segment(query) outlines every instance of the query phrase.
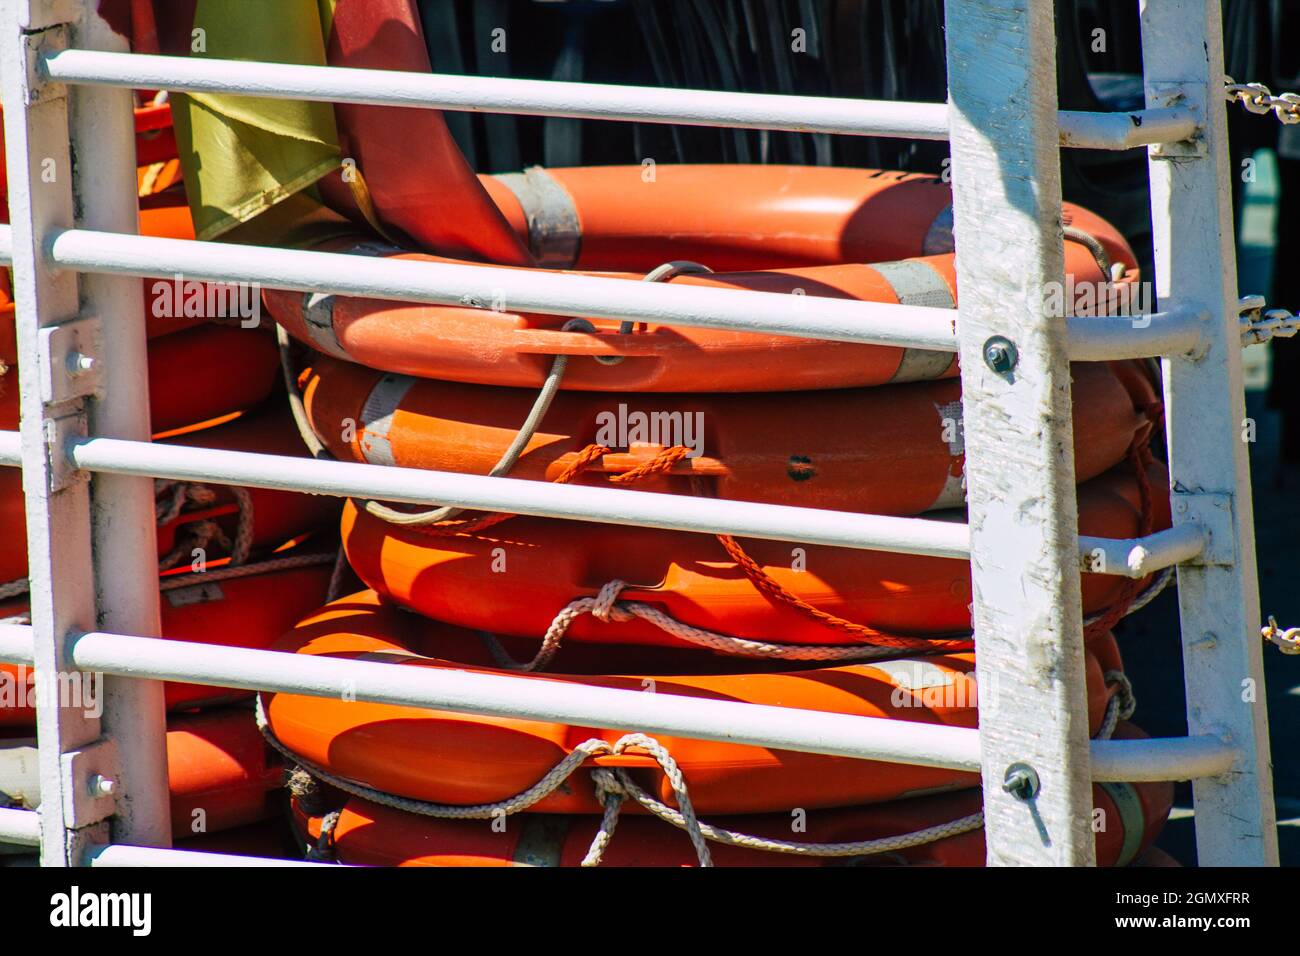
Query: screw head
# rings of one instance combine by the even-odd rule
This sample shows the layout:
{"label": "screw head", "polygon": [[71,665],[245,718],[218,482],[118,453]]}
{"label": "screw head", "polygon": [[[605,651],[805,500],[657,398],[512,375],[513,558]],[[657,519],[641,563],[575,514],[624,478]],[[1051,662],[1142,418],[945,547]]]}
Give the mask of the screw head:
{"label": "screw head", "polygon": [[93,774],[88,781],[88,788],[91,795],[95,797],[107,796],[111,796],[115,789],[115,782],[111,779],[100,774]]}
{"label": "screw head", "polygon": [[1004,775],[1003,790],[1020,800],[1025,801],[1032,800],[1038,793],[1040,789],[1040,782],[1036,771],[1028,764],[1016,763],[1009,766]]}
{"label": "screw head", "polygon": [[987,340],[983,348],[983,356],[987,366],[997,374],[1004,375],[1012,371],[1018,363],[1018,352],[1013,342],[1002,336],[994,336]]}
{"label": "screw head", "polygon": [[67,362],[69,373],[74,376],[80,375],[92,371],[95,367],[96,363],[94,357],[80,352],[74,352],[68,356]]}

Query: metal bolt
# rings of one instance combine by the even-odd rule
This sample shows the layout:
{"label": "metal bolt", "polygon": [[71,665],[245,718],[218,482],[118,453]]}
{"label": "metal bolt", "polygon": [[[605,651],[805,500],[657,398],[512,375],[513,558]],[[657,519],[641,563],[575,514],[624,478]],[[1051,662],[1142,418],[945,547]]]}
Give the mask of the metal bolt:
{"label": "metal bolt", "polygon": [[100,774],[93,774],[88,781],[88,788],[90,795],[94,797],[111,796],[115,789],[115,782],[111,779]]}
{"label": "metal bolt", "polygon": [[1031,766],[1023,763],[1016,763],[1008,767],[1004,776],[1003,787],[1004,791],[1023,801],[1030,801],[1039,793],[1040,783],[1037,773]]}
{"label": "metal bolt", "polygon": [[92,371],[95,366],[95,361],[94,357],[80,352],[73,352],[68,356],[67,365],[70,375],[77,376]]}
{"label": "metal bolt", "polygon": [[1013,342],[1002,336],[994,336],[987,340],[983,348],[984,359],[989,368],[997,374],[1005,375],[1013,370],[1018,362],[1018,352]]}

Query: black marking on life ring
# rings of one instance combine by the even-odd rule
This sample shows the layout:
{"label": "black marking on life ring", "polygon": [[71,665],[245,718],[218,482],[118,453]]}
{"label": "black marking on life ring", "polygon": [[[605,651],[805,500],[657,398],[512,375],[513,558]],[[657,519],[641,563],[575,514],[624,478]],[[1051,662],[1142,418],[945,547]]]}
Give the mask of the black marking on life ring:
{"label": "black marking on life ring", "polygon": [[800,455],[790,455],[788,465],[787,474],[793,481],[800,482],[808,480],[816,476],[817,472],[813,465],[811,457]]}

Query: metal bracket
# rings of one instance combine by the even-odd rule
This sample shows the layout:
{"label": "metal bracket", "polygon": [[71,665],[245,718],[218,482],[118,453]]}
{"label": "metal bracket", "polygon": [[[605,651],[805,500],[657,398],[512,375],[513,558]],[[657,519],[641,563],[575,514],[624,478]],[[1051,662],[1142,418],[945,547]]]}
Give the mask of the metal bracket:
{"label": "metal bracket", "polygon": [[1209,566],[1233,566],[1237,561],[1233,518],[1233,496],[1225,493],[1192,493],[1175,491],[1171,496],[1171,501],[1175,523],[1196,522],[1205,532],[1206,545],[1200,555],[1186,562],[1190,565]]}
{"label": "metal bracket", "polygon": [[102,739],[79,750],[62,754],[61,769],[63,790],[72,797],[65,805],[65,824],[68,829],[77,829],[99,823],[116,813],[116,793],[119,765],[116,745],[110,739]]}
{"label": "metal bracket", "polygon": [[54,405],[95,394],[100,384],[99,361],[101,349],[101,327],[99,317],[86,317],[39,330],[38,352],[41,369],[41,401],[47,405]]}
{"label": "metal bracket", "polygon": [[[1204,116],[1204,106],[1193,92],[1193,84],[1173,83],[1148,83],[1148,107],[1153,109],[1188,105],[1196,107],[1199,116]],[[1208,154],[1202,130],[1199,125],[1197,131],[1190,139],[1172,143],[1158,143],[1149,146],[1149,156],[1154,159],[1173,160],[1183,158],[1205,158]]]}
{"label": "metal bracket", "polygon": [[26,97],[29,106],[61,99],[68,96],[67,84],[49,81],[41,67],[40,60],[44,55],[68,49],[67,29],[61,24],[24,36],[24,55],[27,76]]}
{"label": "metal bracket", "polygon": [[84,409],[78,407],[75,411],[62,417],[46,419],[44,439],[50,468],[50,492],[55,493],[82,481],[89,481],[89,474],[76,468],[67,453],[68,445],[75,439],[88,437],[88,428]]}

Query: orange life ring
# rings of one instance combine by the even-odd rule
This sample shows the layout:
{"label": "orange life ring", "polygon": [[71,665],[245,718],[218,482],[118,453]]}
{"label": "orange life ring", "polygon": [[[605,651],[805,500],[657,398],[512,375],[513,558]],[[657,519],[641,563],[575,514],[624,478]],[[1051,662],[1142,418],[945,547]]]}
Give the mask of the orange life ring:
{"label": "orange life ring", "polygon": [[[295,623],[326,600],[332,568],[327,564],[274,571],[207,584],[198,579],[192,586],[164,591],[161,596],[162,636],[169,640],[239,648],[267,649]],[[0,683],[10,692],[0,694],[0,727],[31,726],[35,721],[35,709],[29,705],[36,688],[36,676],[30,667],[0,662]],[[165,686],[166,707],[170,710],[194,709],[251,698],[251,691],[168,681]],[[25,614],[29,608],[25,599],[0,602],[0,619]]]}
{"label": "orange life ring", "polygon": [[[149,346],[148,378],[153,433],[158,434],[217,418],[258,405],[269,396],[280,379],[278,351],[272,338],[262,332],[212,324],[198,324],[151,339]],[[16,373],[0,371],[0,428],[17,428],[18,386]],[[0,369],[13,364],[0,357]]]}
{"label": "orange life ring", "polygon": [[[579,867],[601,822],[599,816],[525,813],[509,819],[503,830],[481,822],[429,818],[352,797],[343,807],[329,839],[333,859],[342,864],[371,866],[503,867],[510,866]],[[790,842],[843,843],[881,839],[912,832],[966,817],[981,809],[981,793],[976,789],[857,807],[805,810],[805,829],[793,834],[791,812],[715,818],[706,822],[736,832]],[[1096,829],[1096,856],[1100,866],[1128,866],[1137,861],[1159,834],[1171,809],[1173,789],[1170,783],[1094,784],[1093,810],[1111,825]],[[814,857],[768,852],[720,843],[709,843],[714,866],[984,866],[986,850],[982,827],[925,844],[865,857]],[[651,817],[628,815],[621,819],[602,859],[602,867],[680,867],[697,865],[696,853],[684,832]],[[309,816],[298,799],[293,800],[294,825],[301,837],[318,846],[322,819]],[[1127,736],[1133,731],[1121,722],[1115,736]]]}
{"label": "orange life ring", "polygon": [[[951,242],[927,256],[926,235],[934,226],[934,213],[948,203],[948,189],[930,177],[912,176],[891,180],[862,171],[812,169],[796,174],[784,166],[774,173],[722,166],[663,176],[663,183],[688,183],[677,206],[662,204],[667,192],[630,188],[631,208],[609,184],[612,176],[640,176],[640,167],[565,170],[566,183],[599,182],[589,193],[608,205],[582,231],[582,249],[612,277],[641,281],[643,269],[696,252],[710,268],[719,260],[752,271],[791,256],[799,265],[769,270],[676,276],[673,283],[805,295],[812,310],[818,297],[953,307],[957,297]],[[562,388],[604,391],[698,391],[704,382],[710,391],[776,391],[848,387],[937,378],[955,374],[955,360],[948,353],[812,340],[748,332],[650,325],[620,335],[618,323],[592,319],[593,332],[561,330],[568,318],[507,311],[509,304],[423,305],[269,290],[263,293],[268,312],[296,338],[330,355],[394,373],[472,383],[538,388],[557,354],[571,355]],[[730,209],[734,177],[797,181],[806,189],[742,212]],[[1072,206],[1066,215],[1086,225],[1106,254],[1129,270],[1122,283],[1135,283],[1137,264],[1123,238],[1104,221]],[[1116,290],[1090,247],[1066,243],[1066,271],[1079,287],[1089,286],[1109,296]],[[382,247],[362,239],[332,239],[322,248],[425,261],[459,261]],[[683,206],[701,205],[719,217],[712,230],[683,211],[684,229],[647,239]],[[897,245],[912,247],[902,254],[924,258],[868,264],[873,250],[893,251]],[[736,237],[726,223],[737,214],[745,219],[745,231]],[[886,231],[904,237],[895,243],[870,241]],[[645,240],[643,249],[630,253],[629,236]],[[903,216],[896,208],[914,203],[920,211]]]}
{"label": "orange life ring", "polygon": [[[559,392],[509,477],[552,480],[578,466],[584,449],[599,445],[621,450],[586,463],[575,482],[604,486],[673,445],[694,446],[670,471],[636,481],[641,490],[692,493],[692,477],[708,478],[711,492],[722,498],[896,515],[964,505],[960,382],[945,380],[877,388],[790,393],[635,395]],[[458,384],[391,374],[320,356],[305,379],[304,401],[313,431],[336,457],[345,460],[486,475],[506,451],[537,397],[527,390]],[[1151,428],[1145,410],[1157,399],[1154,386],[1140,368],[1119,369],[1115,362],[1074,364],[1076,476],[1080,482],[1096,476],[1123,460],[1135,440],[1144,444]]]}
{"label": "orange life ring", "polygon": [[173,836],[178,838],[229,830],[272,818],[282,813],[279,791],[283,784],[283,767],[278,757],[266,744],[250,711],[237,707],[170,716],[168,724],[167,747]]}
{"label": "orange life ring", "polygon": [[157,338],[150,342],[149,377],[152,423],[154,433],[166,432],[254,408],[270,396],[280,379],[278,350],[270,337],[258,331],[210,324],[205,324]]}
{"label": "orange life ring", "polygon": [[[657,164],[554,168],[533,167],[521,173],[478,176],[483,187],[543,267],[595,271],[648,271],[669,260],[697,260],[722,273],[846,263],[884,262],[954,252],[951,186],[934,175],[885,170],[815,166],[742,164]],[[1062,221],[1097,238],[1111,261],[1137,267],[1127,242],[1107,221],[1075,204],[1064,203]]]}
{"label": "orange life ring", "polygon": [[[281,744],[309,764],[383,792],[440,804],[479,805],[511,798],[535,784],[583,741],[596,736],[612,743],[624,735],[614,730],[278,693],[265,699],[268,725]],[[520,678],[655,692],[968,727],[977,725],[973,653],[790,671],[762,665],[742,674],[654,671],[655,653],[642,649],[643,669],[634,676],[610,676],[602,648],[562,648],[555,664],[560,673],[532,674]],[[674,756],[688,783],[693,804],[700,813],[751,813],[878,802],[915,794],[973,786],[978,776],[958,771],[899,765],[663,736],[657,739]],[[369,591],[333,602],[292,630],[275,648],[309,656],[391,661],[392,665],[494,671],[493,657],[475,633],[401,612]],[[601,811],[588,776],[580,773],[531,808],[536,812],[597,813]],[[642,787],[669,804],[673,794],[653,758],[628,752],[591,759],[585,766],[630,768]],[[1114,688],[1106,684],[1100,657],[1089,650],[1087,661],[1090,728],[1096,734]],[[1108,634],[1097,641],[1113,664],[1119,657]]]}
{"label": "orange life ring", "polygon": [[[470,628],[537,639],[547,631],[556,614],[577,598],[594,596],[610,580],[628,582],[619,600],[648,603],[687,625],[744,638],[786,644],[849,644],[858,639],[766,597],[712,536],[647,528],[517,517],[477,534],[438,534],[426,528],[390,524],[347,503],[341,530],[350,564],[362,580],[387,598],[429,617]],[[744,547],[770,578],[823,611],[894,634],[941,635],[970,631],[970,564],[961,560],[752,539]],[[1141,525],[1140,488],[1127,462],[1079,487],[1080,533],[1115,538],[1136,537]],[[570,623],[565,640],[681,646],[681,641],[644,619],[602,621],[584,614]],[[1087,573],[1083,578],[1084,613],[1097,613],[1120,600],[1128,579]],[[1154,529],[1169,527],[1168,495],[1156,492],[1152,500]],[[1155,462],[1147,469],[1151,488],[1167,489],[1167,471]]]}

